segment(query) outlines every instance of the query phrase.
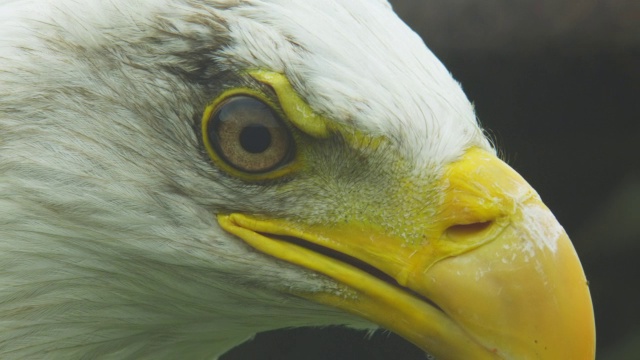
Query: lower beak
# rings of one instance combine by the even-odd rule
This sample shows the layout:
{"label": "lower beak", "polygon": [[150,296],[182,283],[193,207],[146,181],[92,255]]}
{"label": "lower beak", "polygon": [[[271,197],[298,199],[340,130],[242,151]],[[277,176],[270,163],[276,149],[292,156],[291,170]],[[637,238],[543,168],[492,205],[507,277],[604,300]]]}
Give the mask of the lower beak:
{"label": "lower beak", "polygon": [[516,173],[493,155],[473,148],[446,170],[439,187],[443,194],[441,203],[432,211],[412,215],[409,234],[420,228],[421,238],[409,238],[385,230],[378,225],[362,223],[307,225],[285,220],[259,218],[240,214],[218,215],[219,224],[227,231],[241,238],[259,251],[331,277],[351,290],[350,294],[325,292],[297,294],[318,302],[340,308],[368,319],[396,332],[439,359],[593,359],[595,355],[595,330],[592,306],[586,279],[575,251],[565,232],[531,187]]}

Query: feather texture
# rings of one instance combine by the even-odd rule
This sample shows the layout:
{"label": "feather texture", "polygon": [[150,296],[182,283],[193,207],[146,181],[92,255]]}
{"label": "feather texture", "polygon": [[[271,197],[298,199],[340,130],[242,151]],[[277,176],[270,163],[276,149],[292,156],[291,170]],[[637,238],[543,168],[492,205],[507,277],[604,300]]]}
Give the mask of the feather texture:
{"label": "feather texture", "polygon": [[[231,0],[58,1],[4,0],[0,2],[0,357],[4,359],[45,358],[60,359],[109,358],[213,358],[258,331],[289,326],[334,324],[369,326],[348,315],[288,295],[288,289],[347,291],[331,280],[253,252],[246,245],[221,230],[213,216],[222,210],[311,217],[342,206],[340,192],[354,191],[352,173],[341,168],[341,157],[328,158],[326,167],[346,181],[325,183],[311,178],[296,188],[241,183],[212,166],[202,149],[195,129],[206,103],[247,69],[258,68],[285,73],[313,109],[331,119],[392,140],[390,145],[419,172],[434,171],[472,145],[488,147],[465,95],[439,62],[382,0],[237,1]],[[387,160],[372,161],[371,169]]]}

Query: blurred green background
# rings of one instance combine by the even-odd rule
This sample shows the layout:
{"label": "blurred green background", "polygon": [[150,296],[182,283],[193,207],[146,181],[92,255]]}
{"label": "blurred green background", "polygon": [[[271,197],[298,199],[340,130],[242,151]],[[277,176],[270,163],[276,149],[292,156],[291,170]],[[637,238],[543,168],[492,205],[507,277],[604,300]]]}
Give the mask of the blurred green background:
{"label": "blurred green background", "polygon": [[[468,96],[475,104],[479,119],[492,135],[508,162],[531,183],[567,230],[573,241],[589,280],[596,315],[598,359],[640,359],[640,4],[639,0],[391,0],[397,13],[414,29],[461,83]],[[355,359],[425,359],[425,355],[395,335],[381,331],[368,339],[365,333],[339,328],[322,329],[293,329],[260,334],[253,340],[229,352],[222,360]]]}

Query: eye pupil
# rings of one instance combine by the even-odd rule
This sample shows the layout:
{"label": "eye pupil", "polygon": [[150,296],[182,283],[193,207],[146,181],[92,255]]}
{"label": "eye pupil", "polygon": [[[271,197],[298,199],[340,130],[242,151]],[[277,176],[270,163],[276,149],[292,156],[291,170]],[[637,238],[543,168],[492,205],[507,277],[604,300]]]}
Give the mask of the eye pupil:
{"label": "eye pupil", "polygon": [[257,124],[252,124],[247,126],[241,131],[239,136],[240,144],[244,150],[250,153],[257,154],[262,153],[268,149],[272,142],[272,137],[271,133],[267,127]]}

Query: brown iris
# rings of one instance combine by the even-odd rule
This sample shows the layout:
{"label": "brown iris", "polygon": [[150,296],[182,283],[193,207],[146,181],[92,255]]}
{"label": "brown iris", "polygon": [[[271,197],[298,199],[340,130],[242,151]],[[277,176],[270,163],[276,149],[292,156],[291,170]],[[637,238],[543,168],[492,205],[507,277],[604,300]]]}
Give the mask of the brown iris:
{"label": "brown iris", "polygon": [[277,168],[290,160],[293,144],[288,129],[276,113],[264,102],[252,97],[240,95],[228,99],[221,103],[208,121],[206,130],[209,141],[220,158],[239,170],[251,173],[263,173]]}

